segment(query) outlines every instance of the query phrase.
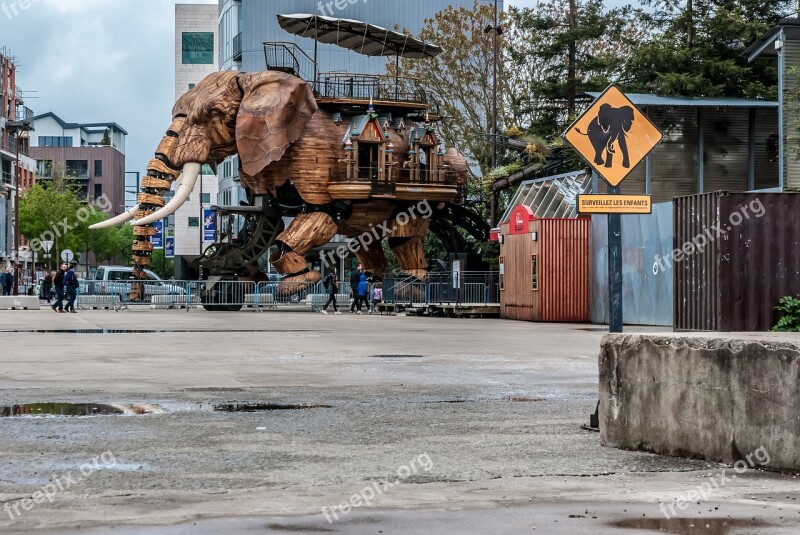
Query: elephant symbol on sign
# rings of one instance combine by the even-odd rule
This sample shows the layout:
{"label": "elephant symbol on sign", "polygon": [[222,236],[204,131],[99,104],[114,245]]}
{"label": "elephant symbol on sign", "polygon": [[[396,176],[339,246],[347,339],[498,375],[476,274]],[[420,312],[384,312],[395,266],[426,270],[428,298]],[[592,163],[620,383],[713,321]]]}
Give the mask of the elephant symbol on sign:
{"label": "elephant symbol on sign", "polygon": [[602,104],[596,118],[591,121],[585,134],[576,129],[579,134],[588,136],[595,152],[594,163],[609,168],[613,166],[613,157],[616,152],[615,144],[617,144],[622,155],[622,167],[630,168],[630,163],[626,137],[632,126],[634,119],[634,112],[632,106],[624,106],[616,108],[608,104]]}

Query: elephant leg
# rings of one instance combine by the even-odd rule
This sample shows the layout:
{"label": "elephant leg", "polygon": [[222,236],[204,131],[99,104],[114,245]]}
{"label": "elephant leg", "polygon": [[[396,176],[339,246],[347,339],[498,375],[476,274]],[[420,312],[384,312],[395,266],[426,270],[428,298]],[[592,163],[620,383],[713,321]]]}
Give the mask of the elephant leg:
{"label": "elephant leg", "polygon": [[382,240],[373,243],[370,247],[359,249],[356,253],[358,260],[363,266],[365,271],[372,273],[374,277],[383,278],[388,268],[388,263],[383,249]]}
{"label": "elephant leg", "polygon": [[605,138],[596,141],[594,139],[592,142],[595,153],[594,163],[598,165],[604,165],[603,153],[606,147]]}
{"label": "elephant leg", "polygon": [[418,279],[424,281],[427,277],[427,263],[424,255],[423,244],[423,239],[430,227],[431,219],[427,217],[400,217],[407,212],[400,212],[395,219],[395,225],[390,234],[389,245],[402,269]]}
{"label": "elephant leg", "polygon": [[337,232],[336,224],[330,216],[322,212],[314,212],[296,216],[286,229],[276,238],[277,248],[270,257],[270,261],[278,273],[287,275],[282,281],[279,287],[279,294],[284,296],[294,294],[306,288],[308,284],[317,283],[321,277],[319,271],[309,269],[305,256],[312,248],[329,242]]}
{"label": "elephant leg", "polygon": [[624,134],[623,134],[618,137],[619,149],[622,154],[623,159],[622,163],[623,167],[628,168],[630,167],[630,163],[628,150],[626,138]]}

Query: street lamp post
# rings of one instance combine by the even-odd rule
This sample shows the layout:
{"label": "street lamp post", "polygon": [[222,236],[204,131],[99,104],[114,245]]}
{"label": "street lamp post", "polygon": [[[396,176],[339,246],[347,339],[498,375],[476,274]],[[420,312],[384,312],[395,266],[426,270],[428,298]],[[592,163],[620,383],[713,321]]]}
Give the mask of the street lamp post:
{"label": "street lamp post", "polygon": [[14,219],[14,255],[15,259],[14,268],[14,295],[19,295],[19,279],[20,275],[19,262],[19,248],[20,244],[19,223],[19,191],[21,187],[20,180],[20,146],[19,129],[15,129],[15,155],[16,153],[15,166]]}
{"label": "street lamp post", "polygon": [[[484,29],[484,33],[492,32],[493,62],[492,101],[491,126],[491,167],[493,171],[497,166],[497,107],[498,93],[497,88],[499,52],[498,49],[498,36],[502,34],[502,28],[499,24],[498,0],[494,0],[493,25],[488,26]],[[496,218],[498,194],[493,188],[490,193],[491,197],[490,202],[490,225],[493,229],[497,223]]]}

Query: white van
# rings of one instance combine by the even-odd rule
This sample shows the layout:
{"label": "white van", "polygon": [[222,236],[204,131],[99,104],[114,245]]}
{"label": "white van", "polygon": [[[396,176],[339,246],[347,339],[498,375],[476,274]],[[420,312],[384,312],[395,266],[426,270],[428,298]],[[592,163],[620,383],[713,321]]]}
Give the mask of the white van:
{"label": "white van", "polygon": [[[133,268],[122,266],[99,266],[95,272],[94,279],[86,281],[87,291],[92,294],[109,295],[119,295],[122,299],[130,293]],[[150,270],[144,269],[148,279],[144,280],[145,288],[145,296],[160,295],[186,295],[186,289],[171,281],[164,281]]]}

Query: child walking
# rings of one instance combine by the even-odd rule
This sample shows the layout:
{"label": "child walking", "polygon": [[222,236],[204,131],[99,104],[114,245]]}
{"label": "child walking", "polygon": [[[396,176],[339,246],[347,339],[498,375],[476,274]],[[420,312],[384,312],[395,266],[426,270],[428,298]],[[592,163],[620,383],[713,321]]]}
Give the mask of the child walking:
{"label": "child walking", "polygon": [[369,314],[375,313],[377,306],[383,301],[383,297],[382,282],[376,282],[373,289],[372,302],[372,307]]}

